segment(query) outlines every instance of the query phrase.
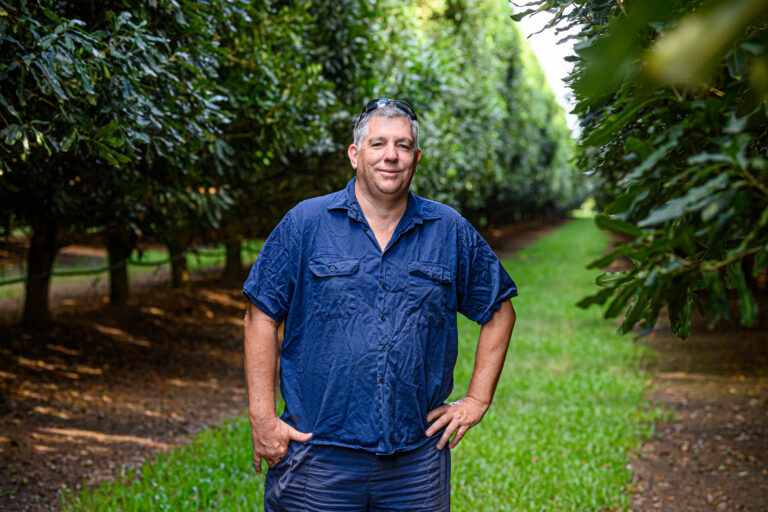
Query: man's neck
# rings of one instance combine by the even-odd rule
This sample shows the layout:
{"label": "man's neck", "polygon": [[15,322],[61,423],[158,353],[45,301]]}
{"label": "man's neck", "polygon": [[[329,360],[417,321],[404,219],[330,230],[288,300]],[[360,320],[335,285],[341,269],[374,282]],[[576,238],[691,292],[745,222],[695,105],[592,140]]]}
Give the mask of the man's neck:
{"label": "man's neck", "polygon": [[406,209],[408,201],[408,190],[404,193],[391,197],[375,197],[362,187],[356,179],[354,188],[355,196],[366,219],[369,223],[382,224],[397,224],[404,213]]}
{"label": "man's neck", "polygon": [[356,198],[364,216],[370,227],[379,245],[381,252],[385,250],[396,228],[406,209],[408,200],[408,193],[400,195],[391,199],[381,199],[372,197],[356,180],[354,190]]}

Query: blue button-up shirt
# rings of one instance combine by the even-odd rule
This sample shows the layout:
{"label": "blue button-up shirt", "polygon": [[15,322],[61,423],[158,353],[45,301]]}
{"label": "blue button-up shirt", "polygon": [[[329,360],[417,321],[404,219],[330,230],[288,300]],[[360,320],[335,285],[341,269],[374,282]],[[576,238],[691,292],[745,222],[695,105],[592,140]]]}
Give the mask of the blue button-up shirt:
{"label": "blue button-up shirt", "polygon": [[382,251],[355,198],[353,178],[343,191],[305,201],[290,210],[266,241],[244,286],[244,294],[260,309],[276,321],[285,320],[280,379],[285,408],[282,419],[300,431],[314,433],[310,443],[336,445],[385,454],[414,449],[426,443],[427,412],[443,403],[452,391],[457,349],[457,311],[480,324],[487,322],[504,301],[517,295],[516,286],[488,245],[464,218],[447,206],[409,194],[406,209],[386,248]]}

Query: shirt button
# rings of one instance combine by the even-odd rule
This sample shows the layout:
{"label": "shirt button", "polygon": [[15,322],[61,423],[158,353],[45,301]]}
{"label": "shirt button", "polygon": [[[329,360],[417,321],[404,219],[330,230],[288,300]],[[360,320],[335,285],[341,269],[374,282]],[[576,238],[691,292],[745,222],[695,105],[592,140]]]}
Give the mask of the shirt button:
{"label": "shirt button", "polygon": [[385,379],[384,381],[384,378],[380,378],[379,381],[380,383],[384,383]]}
{"label": "shirt button", "polygon": [[330,266],[330,270],[333,272],[335,272],[336,269],[335,266]]}
{"label": "shirt button", "polygon": [[386,283],[382,283],[381,285],[384,290],[388,289],[387,288],[387,287]]}
{"label": "shirt button", "polygon": [[385,346],[381,346],[381,350],[384,351],[386,350],[386,347]]}
{"label": "shirt button", "polygon": [[363,226],[363,230],[367,232],[368,231],[368,227],[367,226]]}
{"label": "shirt button", "polygon": [[385,319],[387,318],[383,315],[379,318],[383,321],[387,320]]}

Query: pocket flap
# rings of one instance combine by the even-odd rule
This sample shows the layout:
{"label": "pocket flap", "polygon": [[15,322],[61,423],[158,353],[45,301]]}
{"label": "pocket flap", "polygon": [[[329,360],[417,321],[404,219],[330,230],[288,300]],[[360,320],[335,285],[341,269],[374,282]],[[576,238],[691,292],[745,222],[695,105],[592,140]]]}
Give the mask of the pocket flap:
{"label": "pocket flap", "polygon": [[309,263],[310,271],[317,277],[327,277],[349,275],[357,273],[359,265],[359,259],[341,259],[330,257],[318,257],[311,259]]}
{"label": "pocket flap", "polygon": [[421,262],[415,261],[408,264],[408,270],[410,274],[415,275],[440,283],[447,284],[452,282],[452,276],[450,270],[438,264]]}

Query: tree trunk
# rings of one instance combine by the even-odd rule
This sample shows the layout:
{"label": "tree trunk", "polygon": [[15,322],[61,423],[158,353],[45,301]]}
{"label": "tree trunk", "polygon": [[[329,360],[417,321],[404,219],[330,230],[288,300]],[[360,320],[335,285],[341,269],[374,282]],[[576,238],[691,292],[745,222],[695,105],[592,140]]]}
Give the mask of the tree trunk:
{"label": "tree trunk", "polygon": [[107,249],[109,258],[110,272],[110,304],[113,306],[126,306],[129,295],[129,284],[127,262],[133,248],[133,245],[127,236],[121,233],[112,232],[107,234]]}
{"label": "tree trunk", "polygon": [[189,246],[189,241],[190,237],[187,230],[180,230],[165,238],[171,261],[171,284],[173,288],[183,288],[189,285],[189,276],[186,252]]}
{"label": "tree trunk", "polygon": [[23,330],[27,332],[38,330],[51,320],[49,301],[50,275],[57,251],[56,240],[58,228],[54,223],[50,225],[38,226],[34,228],[27,257],[27,270],[26,293],[22,324]]}
{"label": "tree trunk", "polygon": [[243,268],[241,256],[242,245],[242,241],[238,239],[233,241],[229,241],[225,244],[226,250],[226,254],[225,267],[222,276],[222,280],[228,283],[238,283],[242,280]]}

